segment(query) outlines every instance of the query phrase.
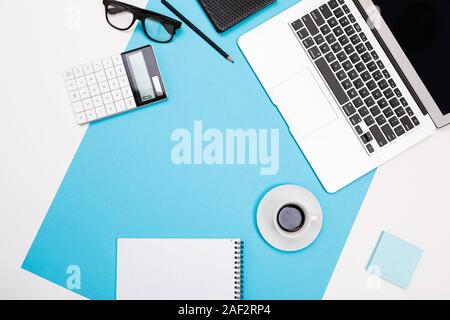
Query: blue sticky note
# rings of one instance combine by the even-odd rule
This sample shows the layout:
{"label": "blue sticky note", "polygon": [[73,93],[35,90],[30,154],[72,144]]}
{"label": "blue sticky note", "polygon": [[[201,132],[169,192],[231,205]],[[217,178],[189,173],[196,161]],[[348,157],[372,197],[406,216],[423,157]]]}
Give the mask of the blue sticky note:
{"label": "blue sticky note", "polygon": [[366,270],[371,272],[383,279],[388,281],[404,289],[408,288],[416,269],[422,255],[423,250],[389,233],[384,231],[381,236],[369,262]]}

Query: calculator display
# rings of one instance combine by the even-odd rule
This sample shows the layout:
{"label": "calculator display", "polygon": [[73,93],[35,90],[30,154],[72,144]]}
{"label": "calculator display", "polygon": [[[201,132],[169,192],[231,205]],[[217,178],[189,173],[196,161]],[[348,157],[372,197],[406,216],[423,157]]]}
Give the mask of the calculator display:
{"label": "calculator display", "polygon": [[155,98],[154,88],[149,74],[146,65],[142,52],[138,51],[129,55],[129,59],[130,65],[137,87],[141,100],[145,102],[151,100]]}
{"label": "calculator display", "polygon": [[151,46],[147,46],[142,48],[123,53],[122,57],[127,73],[136,103],[137,107],[167,98],[166,92],[162,82],[161,76],[153,50]]}

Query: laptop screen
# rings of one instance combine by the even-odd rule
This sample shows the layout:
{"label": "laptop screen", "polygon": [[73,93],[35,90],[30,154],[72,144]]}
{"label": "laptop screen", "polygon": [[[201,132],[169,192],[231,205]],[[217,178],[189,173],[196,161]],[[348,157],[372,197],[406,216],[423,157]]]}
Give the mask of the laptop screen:
{"label": "laptop screen", "polygon": [[372,0],[380,9],[383,17],[387,23],[436,102],[444,115],[450,114],[450,90],[447,80],[450,74],[450,0]]}

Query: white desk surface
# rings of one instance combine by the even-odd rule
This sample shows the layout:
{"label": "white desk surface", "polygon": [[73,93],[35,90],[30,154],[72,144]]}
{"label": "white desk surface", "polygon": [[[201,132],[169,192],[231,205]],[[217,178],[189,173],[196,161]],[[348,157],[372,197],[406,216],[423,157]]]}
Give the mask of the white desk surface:
{"label": "white desk surface", "polygon": [[[2,34],[3,47],[0,52],[1,118],[3,122],[0,128],[0,189],[1,193],[0,210],[0,299],[83,299],[76,294],[20,269],[24,258],[61,183],[86,129],[75,125],[70,108],[63,108],[68,102],[60,71],[73,66],[73,61],[87,61],[124,50],[132,32],[119,32],[108,26],[103,17],[103,7],[99,1],[85,0],[52,0],[28,1],[0,0],[0,30],[14,29]],[[450,126],[379,169],[347,242],[325,294],[325,299],[379,299],[450,298],[450,251],[446,248],[450,241],[450,194]],[[374,281],[364,269],[380,234],[384,229],[421,247],[425,252],[408,290],[401,289],[384,281]],[[20,11],[24,16],[19,20],[9,12]],[[132,0],[135,5],[144,6],[147,0]],[[21,21],[29,21],[25,26]]]}

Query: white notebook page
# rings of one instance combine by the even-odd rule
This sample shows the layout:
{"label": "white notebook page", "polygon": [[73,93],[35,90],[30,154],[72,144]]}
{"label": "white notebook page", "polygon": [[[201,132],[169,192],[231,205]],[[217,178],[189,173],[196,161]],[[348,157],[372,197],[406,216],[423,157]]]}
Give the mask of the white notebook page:
{"label": "white notebook page", "polygon": [[117,270],[116,299],[121,300],[140,300],[144,299],[155,300],[231,300],[236,298],[235,277],[236,248],[240,244],[240,239],[119,239],[117,249]]}

